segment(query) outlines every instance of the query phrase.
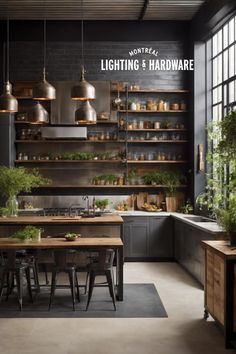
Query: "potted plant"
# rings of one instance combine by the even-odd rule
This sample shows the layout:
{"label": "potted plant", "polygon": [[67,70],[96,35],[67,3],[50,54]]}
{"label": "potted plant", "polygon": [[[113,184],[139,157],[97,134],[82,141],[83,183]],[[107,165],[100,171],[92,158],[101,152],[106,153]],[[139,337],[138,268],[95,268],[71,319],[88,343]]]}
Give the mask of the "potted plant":
{"label": "potted plant", "polygon": [[217,219],[218,225],[222,226],[230,240],[231,247],[232,246],[236,246],[236,195],[232,195],[229,200],[229,204],[227,209],[220,209],[216,210]]}
{"label": "potted plant", "polygon": [[137,176],[138,178],[137,170],[135,169],[133,169],[129,171],[128,176],[128,181],[130,185],[136,185],[137,181]]}
{"label": "potted plant", "polygon": [[43,231],[43,229],[39,228],[29,225],[28,225],[23,229],[19,230],[12,235],[12,238],[15,238],[21,241],[38,241],[38,243],[41,239],[41,234]]}
{"label": "potted plant", "polygon": [[109,199],[96,199],[95,202],[96,207],[101,210],[104,211],[108,205],[109,203]]}
{"label": "potted plant", "polygon": [[23,167],[16,168],[11,166],[10,168],[3,166],[5,167],[0,167],[0,192],[7,197],[6,207],[9,213],[8,216],[17,216],[18,208],[17,195],[22,192],[31,192],[32,188],[34,188],[49,184],[50,182],[49,180],[41,176],[38,170],[36,169],[29,170]]}
{"label": "potted plant", "polygon": [[163,173],[160,171],[152,171],[143,176],[143,178],[144,184],[151,185],[162,185],[163,183]]}
{"label": "potted plant", "polygon": [[169,212],[175,212],[177,211],[179,206],[178,203],[177,191],[177,187],[179,187],[184,179],[184,175],[183,177],[180,173],[169,171],[170,172],[165,171],[167,172],[163,172],[163,183],[166,187],[166,210]]}

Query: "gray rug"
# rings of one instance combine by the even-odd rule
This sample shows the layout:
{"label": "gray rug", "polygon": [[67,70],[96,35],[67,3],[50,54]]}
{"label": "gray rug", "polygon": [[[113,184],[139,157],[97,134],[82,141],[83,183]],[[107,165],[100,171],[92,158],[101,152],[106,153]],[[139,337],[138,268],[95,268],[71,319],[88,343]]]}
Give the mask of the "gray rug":
{"label": "gray rug", "polygon": [[85,318],[139,318],[168,317],[164,307],[154,284],[124,284],[124,301],[122,302],[116,301],[117,311],[114,311],[113,305],[107,288],[103,288],[99,287],[95,288],[93,294],[88,311],[85,311],[87,295],[81,295],[81,301],[77,304],[76,311],[73,311],[69,289],[57,289],[55,295],[53,305],[50,311],[48,311],[49,293],[44,290],[38,295],[34,303],[29,303],[27,297],[25,296],[23,304],[23,312],[18,311],[17,300],[13,293],[7,302],[3,299],[0,305],[0,318]]}

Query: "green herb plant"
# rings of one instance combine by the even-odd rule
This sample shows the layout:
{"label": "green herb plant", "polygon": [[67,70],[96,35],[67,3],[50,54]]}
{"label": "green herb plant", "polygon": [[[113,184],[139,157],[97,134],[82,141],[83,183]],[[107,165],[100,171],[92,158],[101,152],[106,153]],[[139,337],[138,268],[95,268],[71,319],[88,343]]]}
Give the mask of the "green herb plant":
{"label": "green herb plant", "polygon": [[36,241],[40,232],[43,232],[43,229],[35,227],[31,225],[27,225],[24,229],[19,230],[12,235],[12,237],[18,239],[22,241]]}
{"label": "green herb plant", "polygon": [[32,188],[41,187],[39,186],[44,186],[50,183],[50,180],[42,177],[38,170],[36,169],[29,170],[23,167],[9,167],[11,168],[5,167],[0,167],[0,192],[4,195],[9,198],[17,195],[22,192],[31,192]]}

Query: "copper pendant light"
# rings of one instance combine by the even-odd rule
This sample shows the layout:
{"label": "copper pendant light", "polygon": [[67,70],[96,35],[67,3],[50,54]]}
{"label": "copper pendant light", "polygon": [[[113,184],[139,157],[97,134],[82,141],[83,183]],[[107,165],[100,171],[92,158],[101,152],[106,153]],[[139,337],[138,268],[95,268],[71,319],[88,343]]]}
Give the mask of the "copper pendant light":
{"label": "copper pendant light", "polygon": [[45,124],[49,123],[49,115],[45,108],[38,102],[34,104],[28,112],[27,115],[27,121],[31,123],[32,124]]}
{"label": "copper pendant light", "polygon": [[82,101],[78,109],[76,110],[75,115],[75,119],[76,123],[81,124],[96,124],[96,112],[94,108],[91,105],[89,101],[90,100]]}
{"label": "copper pendant light", "polygon": [[[12,95],[12,86],[10,82],[9,81],[9,17],[7,20],[7,61],[6,80],[3,86],[3,93],[0,97],[0,113],[11,113],[18,112],[18,102],[16,98]],[[5,71],[4,74],[5,76]]]}
{"label": "copper pendant light", "polygon": [[77,85],[72,88],[71,92],[71,96],[72,100],[79,100],[83,101],[88,100],[92,100],[96,99],[95,90],[94,86],[93,86],[85,80],[84,58],[83,31],[83,0],[81,0],[81,59],[82,63],[81,68],[81,74],[80,81]]}
{"label": "copper pendant light", "polygon": [[52,100],[56,99],[56,90],[46,79],[46,20],[44,20],[44,55],[43,62],[44,60],[43,73],[43,79],[41,82],[37,83],[33,89],[33,99],[38,100]]}

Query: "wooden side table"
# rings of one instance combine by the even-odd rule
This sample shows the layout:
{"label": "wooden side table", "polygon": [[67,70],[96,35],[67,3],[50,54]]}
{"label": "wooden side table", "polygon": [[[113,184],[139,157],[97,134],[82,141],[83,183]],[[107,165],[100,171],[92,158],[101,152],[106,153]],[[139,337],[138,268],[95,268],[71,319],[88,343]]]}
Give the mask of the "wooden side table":
{"label": "wooden side table", "polygon": [[202,245],[205,250],[205,305],[204,318],[207,319],[210,314],[224,331],[225,343],[225,348],[235,348],[236,344],[236,248],[230,246],[228,241],[202,241]]}

